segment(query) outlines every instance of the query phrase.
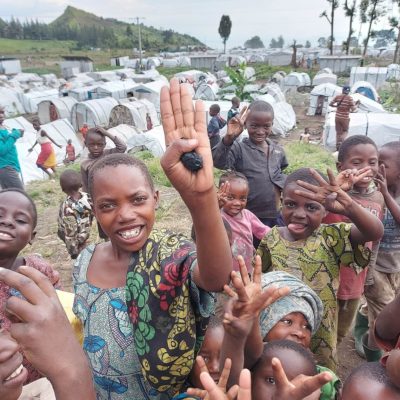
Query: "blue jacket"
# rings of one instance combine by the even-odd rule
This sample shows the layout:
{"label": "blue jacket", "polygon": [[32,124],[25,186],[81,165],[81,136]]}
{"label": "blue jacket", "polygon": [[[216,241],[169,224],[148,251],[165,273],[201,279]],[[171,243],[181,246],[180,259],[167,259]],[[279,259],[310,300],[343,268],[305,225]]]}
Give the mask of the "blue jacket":
{"label": "blue jacket", "polygon": [[17,151],[15,144],[16,140],[20,138],[21,134],[18,129],[14,129],[10,132],[6,129],[4,127],[0,127],[0,168],[10,167],[14,169],[18,172],[21,172],[20,166],[18,158]]}

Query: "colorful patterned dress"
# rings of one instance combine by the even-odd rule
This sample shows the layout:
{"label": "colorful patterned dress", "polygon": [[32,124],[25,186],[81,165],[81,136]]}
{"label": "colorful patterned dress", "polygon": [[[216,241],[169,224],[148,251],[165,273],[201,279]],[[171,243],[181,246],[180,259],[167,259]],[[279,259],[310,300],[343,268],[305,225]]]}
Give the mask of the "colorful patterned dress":
{"label": "colorful patterned dress", "polygon": [[262,240],[257,251],[262,259],[263,272],[274,270],[279,270],[287,272],[299,278],[313,289],[320,297],[324,305],[324,313],[321,326],[312,338],[311,349],[317,356],[320,364],[331,369],[335,372],[337,368],[337,356],[336,352],[338,316],[337,300],[336,296],[339,284],[339,267],[341,263],[353,267],[357,272],[369,264],[370,250],[360,245],[353,249],[349,237],[352,224],[340,223],[339,224],[321,225],[315,230],[311,236],[305,239],[292,242],[288,241],[281,236],[278,227],[274,227]]}

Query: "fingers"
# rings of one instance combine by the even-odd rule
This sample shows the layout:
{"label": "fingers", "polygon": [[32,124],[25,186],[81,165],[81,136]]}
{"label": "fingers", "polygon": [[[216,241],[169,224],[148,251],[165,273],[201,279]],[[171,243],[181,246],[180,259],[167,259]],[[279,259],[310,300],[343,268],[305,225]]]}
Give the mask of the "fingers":
{"label": "fingers", "polygon": [[[228,285],[224,285],[224,293],[230,297],[233,298],[237,297],[236,292]],[[231,275],[231,279],[233,278],[232,274],[235,274],[236,277],[236,273],[234,272],[232,272]]]}
{"label": "fingers", "polygon": [[1,332],[0,335],[0,364],[4,362],[13,356],[19,350],[19,346],[17,342],[12,338],[8,332]]}
{"label": "fingers", "polygon": [[196,359],[196,363],[199,368],[201,372],[209,372],[204,359],[202,356],[197,356]]}
{"label": "fingers", "polygon": [[[18,268],[17,272],[33,280],[45,295],[49,297],[57,298],[56,292],[51,282],[48,277],[43,274],[39,271],[33,268],[26,266],[22,266]],[[55,271],[55,275],[58,275],[58,272]]]}
{"label": "fingers", "polygon": [[[307,377],[301,376],[296,378],[300,378],[298,383],[295,383],[296,388],[292,391],[293,398],[297,398],[301,399],[313,393],[324,385],[332,380],[332,375],[328,372],[324,372],[317,375],[311,377]],[[295,379],[291,382],[293,383],[298,379]]]}
{"label": "fingers", "polygon": [[181,162],[180,159],[183,154],[192,151],[198,147],[198,139],[177,139],[170,143],[170,144],[160,161],[162,167],[166,173],[169,172]]}
{"label": "fingers", "polygon": [[250,280],[247,267],[242,256],[239,255],[238,257],[239,269],[240,273],[244,286],[247,286],[250,282]]}
{"label": "fingers", "polygon": [[226,394],[228,400],[233,400],[237,399],[238,394],[239,390],[239,386],[236,384],[231,387]]}
{"label": "fingers", "polygon": [[249,300],[245,287],[242,280],[238,275],[236,272],[234,276],[232,274],[232,284],[234,287],[235,288],[238,300],[238,301],[245,302]]}
{"label": "fingers", "polygon": [[261,256],[257,255],[256,254],[255,261],[253,272],[253,282],[256,284],[261,284],[262,268]]}
{"label": "fingers", "polygon": [[206,117],[206,113],[205,108],[203,101],[199,100],[197,100],[195,104],[194,123],[195,130],[198,134],[198,138],[201,144],[205,145],[207,142],[209,147],[209,141],[207,133]]}
{"label": "fingers", "polygon": [[271,362],[272,366],[273,374],[275,380],[275,384],[277,388],[277,391],[281,390],[288,386],[290,386],[290,383],[288,379],[280,361],[278,358],[274,357]]}
{"label": "fingers", "polygon": [[179,83],[179,79],[173,78],[170,82],[170,94],[172,109],[175,121],[176,127],[178,129],[183,127],[184,125],[182,110],[181,105],[181,88]]}
{"label": "fingers", "polygon": [[[192,97],[188,89],[188,88],[187,84],[182,84],[181,86],[180,84],[181,98],[181,105],[183,117],[183,123],[185,127],[190,127],[190,128],[194,127],[194,111]],[[191,132],[192,130],[193,129],[188,130]]]}
{"label": "fingers", "polygon": [[160,107],[162,123],[164,131],[166,145],[169,146],[172,141],[177,138],[173,137],[173,133],[176,129],[176,125],[171,103],[170,92],[169,88],[166,86],[161,89],[160,98]]}
{"label": "fingers", "polygon": [[188,388],[186,392],[191,396],[194,396],[195,398],[204,399],[206,396],[208,391],[196,388]]}
{"label": "fingers", "polygon": [[20,321],[26,322],[30,320],[36,316],[35,307],[31,304],[25,300],[19,298],[14,295],[7,300],[5,309],[8,314],[11,314],[10,319],[14,322],[22,322]]}
{"label": "fingers", "polygon": [[[322,198],[321,197],[319,194],[313,193],[307,190],[308,191],[300,190],[294,190],[295,194],[303,197],[320,203],[325,200]],[[298,185],[301,186],[303,185]]]}
{"label": "fingers", "polygon": [[247,106],[244,106],[242,110],[240,111],[239,116],[239,120],[242,125],[244,125],[247,119],[249,112],[249,110]]}
{"label": "fingers", "polygon": [[[310,167],[310,172],[312,175],[317,181],[319,185],[323,187],[327,185],[327,182],[325,180],[315,169],[311,168]],[[328,174],[329,176],[329,173]]]}
{"label": "fingers", "polygon": [[227,358],[225,361],[224,366],[219,379],[218,386],[225,391],[226,391],[226,387],[228,382],[229,377],[232,364],[231,359]]}
{"label": "fingers", "polygon": [[249,370],[247,369],[243,369],[240,374],[239,379],[239,385],[238,400],[251,400],[251,375]]}
{"label": "fingers", "polygon": [[287,296],[290,292],[290,288],[288,287],[276,288],[273,285],[262,293],[260,297],[260,301],[263,304],[262,309],[267,307],[269,306],[281,298]]}
{"label": "fingers", "polygon": [[[330,185],[333,186],[337,186],[337,184],[335,176],[333,172],[329,167],[327,170],[327,171],[329,182]],[[326,185],[326,182],[325,183]]]}
{"label": "fingers", "polygon": [[307,182],[300,180],[296,181],[297,185],[301,187],[310,191],[311,192],[316,193],[320,191],[320,186],[317,186]]}
{"label": "fingers", "polygon": [[220,389],[217,385],[212,378],[209,373],[203,371],[200,375],[200,379],[203,386],[212,400],[220,400],[227,399],[225,395]]}

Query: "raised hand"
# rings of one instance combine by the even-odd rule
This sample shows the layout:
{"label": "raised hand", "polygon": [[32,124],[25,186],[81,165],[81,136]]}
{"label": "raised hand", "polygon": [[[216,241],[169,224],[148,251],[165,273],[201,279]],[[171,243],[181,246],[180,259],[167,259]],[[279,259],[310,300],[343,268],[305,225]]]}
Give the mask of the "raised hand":
{"label": "raised hand", "polygon": [[310,172],[320,185],[317,186],[300,180],[296,183],[305,190],[295,190],[295,193],[308,199],[318,202],[324,206],[326,210],[338,214],[347,215],[346,212],[353,202],[350,196],[339,186],[331,169],[327,170],[329,181],[329,183],[324,180],[314,169],[310,169]]}
{"label": "raised hand", "polygon": [[272,366],[276,389],[271,400],[292,400],[319,399],[320,388],[324,385],[332,380],[332,375],[328,372],[324,372],[314,376],[310,376],[300,375],[296,377],[291,381],[288,379],[280,361],[278,358],[272,358]]}
{"label": "raised hand", "polygon": [[355,169],[347,169],[339,173],[336,177],[336,182],[339,187],[346,192],[352,189],[355,184],[359,182],[364,178],[371,174],[371,168],[368,166],[359,170]]}
{"label": "raised hand", "polygon": [[217,192],[217,193],[219,208],[221,208],[226,204],[227,200],[228,192],[229,194],[230,185],[229,181],[226,181],[220,186]]}
{"label": "raised hand", "polygon": [[[161,164],[168,178],[184,199],[188,196],[193,196],[213,190],[214,183],[213,176],[213,165],[206,123],[206,115],[204,105],[201,99],[197,101],[194,109],[190,93],[186,84],[180,85],[178,79],[175,78],[170,81],[170,88],[166,87],[162,87],[160,104],[161,110],[161,115],[167,149],[161,160]],[[194,151],[202,157],[203,161],[203,168],[195,172],[188,170],[183,164],[181,160],[181,155],[185,153]]]}
{"label": "raised hand", "polygon": [[376,176],[374,180],[377,185],[379,190],[383,195],[387,195],[389,193],[388,190],[386,176],[386,169],[384,165],[380,165],[379,170],[379,172]]}
{"label": "raised hand", "polygon": [[232,144],[241,133],[243,132],[245,124],[248,114],[249,111],[246,105],[240,112],[240,113],[235,116],[229,120],[227,127],[227,132],[223,139],[224,143],[228,145]]}
{"label": "raised hand", "polygon": [[[203,384],[205,389],[194,388],[190,388],[186,391],[189,395],[200,398],[206,400],[218,399],[219,398],[229,400],[235,400],[238,392],[238,386],[236,385],[230,388],[228,393],[226,389],[229,376],[232,364],[230,359],[228,358],[225,360],[224,367],[219,380],[218,384],[216,384],[209,374],[206,364],[202,356],[197,356],[196,361],[198,365],[201,372],[200,378]],[[216,387],[208,385],[210,389],[210,393],[206,387],[208,383],[206,378],[206,384],[205,386],[201,376],[204,374],[208,375]],[[222,395],[225,397],[212,397],[212,393]]]}

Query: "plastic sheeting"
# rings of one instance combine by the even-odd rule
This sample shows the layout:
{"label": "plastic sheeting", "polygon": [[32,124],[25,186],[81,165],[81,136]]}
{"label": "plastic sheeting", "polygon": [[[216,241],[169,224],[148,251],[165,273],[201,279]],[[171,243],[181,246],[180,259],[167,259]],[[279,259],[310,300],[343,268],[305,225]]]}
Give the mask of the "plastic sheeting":
{"label": "plastic sheeting", "polygon": [[285,102],[278,102],[272,104],[274,111],[274,121],[272,131],[275,135],[283,136],[283,137],[287,136],[288,132],[294,128],[296,124],[296,115],[294,110],[292,106]]}
{"label": "plastic sheeting", "polygon": [[[378,113],[351,113],[350,115],[349,136],[356,135],[365,135],[369,137],[380,147],[386,143],[400,140],[400,114]],[[326,118],[324,128],[323,141],[326,148],[335,149],[336,145],[335,113],[329,113]]]}
{"label": "plastic sheeting", "polygon": [[350,82],[350,87],[359,81],[364,81],[369,83],[375,88],[379,89],[385,82],[387,78],[388,72],[388,68],[378,67],[354,67],[351,69]]}
{"label": "plastic sheeting", "polygon": [[65,118],[71,121],[71,112],[73,105],[77,103],[77,101],[75,98],[67,96],[68,97],[61,97],[56,99],[48,100],[41,101],[38,105],[38,114],[39,120],[41,124],[45,124],[58,119],[63,119]]}
{"label": "plastic sheeting", "polygon": [[11,117],[25,112],[24,108],[18,97],[18,95],[16,91],[9,88],[4,87],[0,87],[0,107],[4,108],[6,117]]}
{"label": "plastic sheeting", "polygon": [[25,93],[18,93],[19,100],[23,106],[26,113],[36,113],[38,110],[38,105],[41,101],[55,99],[59,97],[59,93],[58,89],[49,89],[45,90],[38,90],[32,91]]}
{"label": "plastic sheeting", "polygon": [[334,85],[338,84],[337,83],[337,75],[330,73],[332,74],[326,73],[320,73],[315,76],[312,82],[313,85],[315,86],[326,83],[330,83]]}
{"label": "plastic sheeting", "polygon": [[364,81],[357,81],[351,88],[351,93],[358,93],[362,94],[367,97],[371,98],[373,100],[377,101],[379,100],[379,96],[375,88],[371,83]]}
{"label": "plastic sheeting", "polygon": [[327,83],[316,86],[311,92],[310,95],[310,103],[307,115],[316,115],[317,113],[320,115],[325,115],[328,110],[329,103],[333,97],[342,93],[342,89],[340,87],[330,83]]}

